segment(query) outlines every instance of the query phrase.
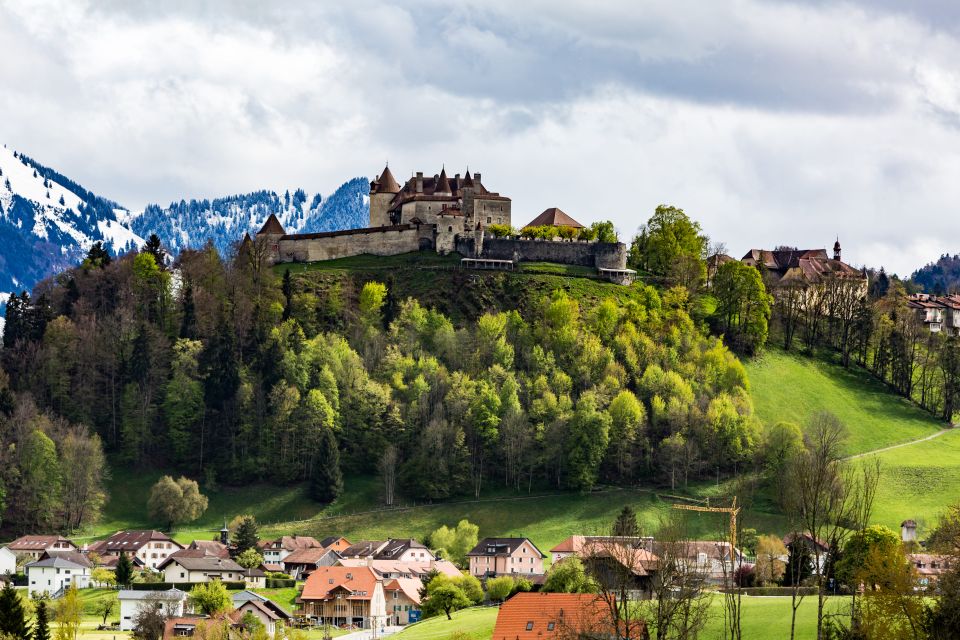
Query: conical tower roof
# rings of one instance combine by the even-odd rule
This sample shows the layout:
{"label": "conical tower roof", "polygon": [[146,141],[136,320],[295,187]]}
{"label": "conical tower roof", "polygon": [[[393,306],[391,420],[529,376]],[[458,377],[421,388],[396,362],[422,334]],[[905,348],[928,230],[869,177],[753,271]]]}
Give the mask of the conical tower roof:
{"label": "conical tower roof", "polygon": [[468,166],[465,173],[465,178],[463,184],[464,187],[473,187],[474,183]]}
{"label": "conical tower roof", "polygon": [[451,194],[451,188],[444,167],[441,172],[438,179],[434,192],[436,194]]}
{"label": "conical tower roof", "polygon": [[377,193],[399,193],[400,187],[391,172],[388,165],[387,165],[377,180]]}
{"label": "conical tower roof", "polygon": [[285,235],[285,231],[281,224],[274,214],[271,213],[261,229],[258,231],[257,235],[267,234],[274,235]]}

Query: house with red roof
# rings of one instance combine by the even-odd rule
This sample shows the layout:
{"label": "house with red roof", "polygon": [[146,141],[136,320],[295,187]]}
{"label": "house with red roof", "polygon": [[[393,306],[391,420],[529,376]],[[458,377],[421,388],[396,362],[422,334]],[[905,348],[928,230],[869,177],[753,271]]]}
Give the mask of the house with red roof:
{"label": "house with red roof", "polygon": [[639,620],[629,621],[629,629],[624,626],[618,634],[610,620],[610,611],[606,603],[597,594],[581,594],[522,592],[513,596],[500,607],[491,640],[550,640],[554,638],[589,638],[613,640],[619,636],[628,637],[632,640],[649,640],[649,635],[644,623]]}
{"label": "house with red roof", "polygon": [[[385,579],[372,568],[367,566],[357,567],[332,566],[319,568],[310,574],[297,601],[301,606],[300,614],[318,624],[330,624],[335,626],[354,625],[369,629],[375,616],[385,616],[384,625],[405,625],[420,619],[420,598],[419,593],[422,583],[418,578],[399,578]],[[378,606],[384,607],[385,611],[378,611]]]}

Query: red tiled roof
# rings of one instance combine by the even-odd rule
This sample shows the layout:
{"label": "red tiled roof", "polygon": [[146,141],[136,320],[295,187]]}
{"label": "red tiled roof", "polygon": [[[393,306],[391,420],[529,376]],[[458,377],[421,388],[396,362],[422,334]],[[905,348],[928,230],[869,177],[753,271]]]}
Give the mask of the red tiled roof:
{"label": "red tiled roof", "polygon": [[[611,626],[605,620],[607,616],[606,604],[594,594],[580,594],[521,592],[506,601],[500,608],[491,640],[542,640],[555,637],[590,637],[603,634],[603,629]],[[639,639],[647,636],[641,621],[634,621],[638,626],[629,637]]]}
{"label": "red tiled roof", "polygon": [[76,548],[75,544],[67,538],[57,535],[26,535],[18,538],[7,545],[10,550],[15,552],[19,551],[23,552],[28,551],[38,551],[45,550],[57,543],[69,543],[72,547]]}
{"label": "red tiled roof", "polygon": [[119,531],[106,539],[90,545],[89,550],[97,553],[128,551],[137,551],[151,541],[162,541],[171,543],[182,550],[183,546],[162,532],[151,530],[133,530],[131,531]]}
{"label": "red tiled roof", "polygon": [[332,597],[332,592],[337,589],[344,589],[348,592],[347,599],[358,600],[370,600],[377,581],[377,576],[373,570],[368,567],[350,567],[332,566],[319,568],[310,575],[304,585],[300,598],[305,601],[314,600],[326,600]]}
{"label": "red tiled roof", "polygon": [[379,177],[375,179],[374,183],[377,193],[388,193],[395,194],[400,191],[400,187],[391,172],[387,164]]}

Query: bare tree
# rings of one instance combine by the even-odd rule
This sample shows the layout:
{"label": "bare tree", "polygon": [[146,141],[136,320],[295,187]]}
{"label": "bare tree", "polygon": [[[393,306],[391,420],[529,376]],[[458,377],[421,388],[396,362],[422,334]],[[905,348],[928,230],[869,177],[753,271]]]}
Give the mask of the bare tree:
{"label": "bare tree", "polygon": [[818,595],[817,618],[817,639],[822,640],[825,597],[825,555],[820,541],[828,541],[833,548],[837,548],[844,540],[852,519],[859,509],[856,481],[848,466],[842,460],[842,444],[846,436],[846,429],[836,417],[826,412],[813,415],[805,435],[805,449],[796,456],[791,471],[791,478],[793,482],[790,512],[813,541],[814,565]]}
{"label": "bare tree", "polygon": [[394,502],[396,481],[396,471],[399,457],[396,447],[392,444],[387,446],[382,455],[378,465],[381,477],[384,483],[384,498],[386,506],[392,506]]}
{"label": "bare tree", "polygon": [[655,556],[645,547],[640,537],[606,535],[588,537],[585,541],[581,553],[585,568],[597,587],[597,600],[604,612],[603,621],[617,640],[640,640],[638,634],[641,629],[646,633],[646,622],[643,609],[636,605],[636,601],[651,597]]}

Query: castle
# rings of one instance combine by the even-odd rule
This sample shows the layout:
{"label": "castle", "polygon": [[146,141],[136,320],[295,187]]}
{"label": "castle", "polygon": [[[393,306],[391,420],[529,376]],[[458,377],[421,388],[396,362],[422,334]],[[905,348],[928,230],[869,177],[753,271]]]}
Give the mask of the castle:
{"label": "castle", "polygon": [[[268,262],[314,262],[365,254],[386,256],[421,251],[435,251],[443,255],[454,253],[462,254],[464,267],[509,268],[521,261],[542,261],[596,267],[603,276],[619,282],[632,279],[632,272],[626,268],[626,246],[622,243],[564,241],[560,242],[490,237],[485,230],[492,225],[512,226],[511,199],[483,186],[480,173],[447,176],[445,169],[429,178],[418,172],[401,187],[387,166],[370,184],[370,227],[323,233],[287,234],[276,217],[271,215],[257,234],[258,242],[264,242]],[[552,208],[537,216],[536,221],[548,218],[558,224],[581,226],[558,209]]]}

